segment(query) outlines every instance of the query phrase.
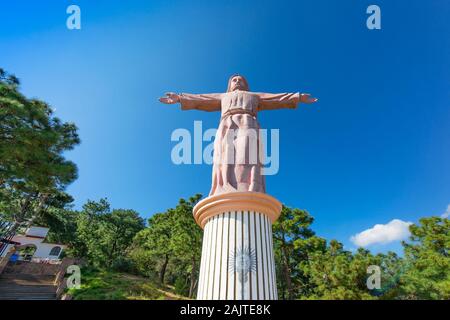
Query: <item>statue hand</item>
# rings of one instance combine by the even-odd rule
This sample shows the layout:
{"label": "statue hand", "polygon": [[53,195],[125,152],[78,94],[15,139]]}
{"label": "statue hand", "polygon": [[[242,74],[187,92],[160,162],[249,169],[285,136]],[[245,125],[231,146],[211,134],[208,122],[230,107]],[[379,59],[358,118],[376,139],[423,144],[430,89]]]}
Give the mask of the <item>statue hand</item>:
{"label": "statue hand", "polygon": [[317,102],[319,100],[316,98],[312,98],[310,94],[306,93],[302,93],[301,95],[300,93],[300,101],[301,103],[305,103],[309,104]]}
{"label": "statue hand", "polygon": [[172,92],[168,92],[164,94],[167,96],[159,98],[159,101],[166,104],[174,104],[180,102],[180,98],[178,94]]}

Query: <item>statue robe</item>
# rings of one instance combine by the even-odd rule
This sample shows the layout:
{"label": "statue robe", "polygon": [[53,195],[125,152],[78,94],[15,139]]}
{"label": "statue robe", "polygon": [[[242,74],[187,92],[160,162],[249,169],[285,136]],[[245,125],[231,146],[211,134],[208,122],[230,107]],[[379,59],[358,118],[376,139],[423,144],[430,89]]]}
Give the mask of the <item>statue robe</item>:
{"label": "statue robe", "polygon": [[206,111],[221,111],[221,119],[214,143],[214,158],[212,176],[212,184],[210,196],[224,193],[241,191],[266,192],[264,175],[262,173],[263,166],[262,161],[262,147],[259,130],[260,126],[257,120],[257,113],[262,110],[268,110],[286,108],[295,108],[300,100],[300,93],[282,93],[278,94],[262,93],[257,93],[246,91],[236,90],[228,93],[195,94],[181,93],[180,100],[182,110],[189,110],[194,109]]}

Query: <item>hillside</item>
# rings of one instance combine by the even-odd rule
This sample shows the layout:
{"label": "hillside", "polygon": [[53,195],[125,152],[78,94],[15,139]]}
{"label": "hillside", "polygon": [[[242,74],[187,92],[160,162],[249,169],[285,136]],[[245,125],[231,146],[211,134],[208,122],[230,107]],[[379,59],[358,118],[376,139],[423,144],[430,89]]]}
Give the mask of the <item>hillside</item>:
{"label": "hillside", "polygon": [[171,288],[163,288],[146,278],[124,273],[118,273],[102,270],[83,270],[81,280],[81,289],[70,289],[68,292],[74,300],[177,300],[186,298],[173,293]]}

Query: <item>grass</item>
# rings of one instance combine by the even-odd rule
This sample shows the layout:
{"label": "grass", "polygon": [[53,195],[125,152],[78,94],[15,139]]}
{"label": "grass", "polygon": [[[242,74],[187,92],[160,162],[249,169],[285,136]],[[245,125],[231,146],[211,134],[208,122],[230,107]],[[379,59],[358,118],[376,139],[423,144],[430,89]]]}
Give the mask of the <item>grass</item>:
{"label": "grass", "polygon": [[157,285],[147,278],[137,276],[123,273],[119,273],[103,270],[89,270],[83,269],[81,275],[81,289],[69,289],[68,292],[74,300],[178,300],[187,298],[174,294],[171,288],[163,288]]}

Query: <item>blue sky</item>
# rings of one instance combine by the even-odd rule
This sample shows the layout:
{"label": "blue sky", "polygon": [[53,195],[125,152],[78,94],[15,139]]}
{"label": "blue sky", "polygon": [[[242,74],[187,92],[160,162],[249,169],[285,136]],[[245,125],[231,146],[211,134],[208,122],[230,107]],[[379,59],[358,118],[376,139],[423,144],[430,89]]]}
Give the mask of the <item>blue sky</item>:
{"label": "blue sky", "polygon": [[[321,236],[341,240],[349,249],[354,248],[350,236],[379,224],[385,224],[394,219],[416,222],[421,216],[442,215],[450,201],[450,104],[450,24],[450,2],[443,0],[381,1],[322,0],[308,1],[89,1],[83,0],[14,2],[2,0],[0,15],[0,66],[19,76],[24,94],[48,101],[63,120],[76,122],[83,143],[67,155],[79,166],[79,179],[67,189],[75,197],[77,209],[88,199],[108,198],[114,208],[131,208],[148,217],[175,205],[180,197],[209,192],[211,167],[207,165],[177,166],[171,163],[170,152],[175,143],[170,141],[171,132],[177,128],[192,129],[194,120],[202,120],[204,129],[217,127],[219,114],[194,111],[181,112],[177,106],[162,105],[156,99],[166,91],[202,93],[225,91],[227,78],[236,72],[246,75],[253,91],[278,92],[294,91],[309,92],[321,99],[318,104],[293,110],[267,111],[258,115],[263,128],[280,128],[280,172],[267,178],[267,191],[287,205],[308,210],[315,218],[313,229]],[[71,4],[79,5],[82,13],[82,30],[66,29],[66,8]],[[366,8],[373,3],[381,7],[382,30],[366,29]],[[399,250],[398,242],[368,247],[376,251]]]}

